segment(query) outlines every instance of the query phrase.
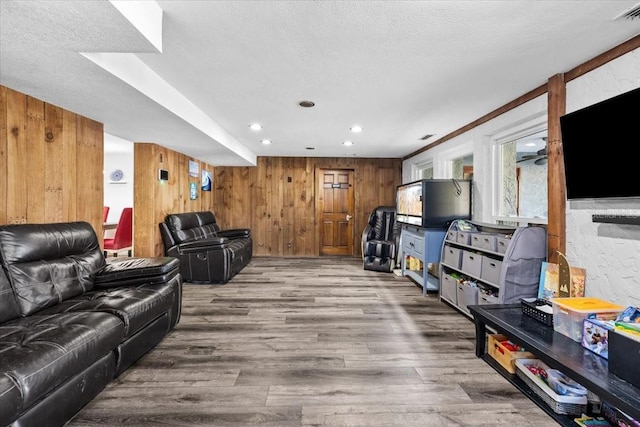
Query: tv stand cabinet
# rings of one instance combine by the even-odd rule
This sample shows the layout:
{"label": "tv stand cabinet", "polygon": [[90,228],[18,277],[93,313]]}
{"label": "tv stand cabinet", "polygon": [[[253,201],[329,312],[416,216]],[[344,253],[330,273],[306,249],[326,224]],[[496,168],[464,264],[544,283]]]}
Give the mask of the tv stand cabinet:
{"label": "tv stand cabinet", "polygon": [[640,419],[640,389],[608,372],[608,361],[584,348],[580,344],[565,336],[554,331],[553,327],[548,326],[522,313],[521,304],[495,304],[493,305],[471,305],[469,309],[474,319],[476,330],[476,356],[481,358],[519,389],[562,426],[575,426],[574,416],[561,415],[556,413],[541,399],[518,377],[509,373],[486,353],[486,340],[487,328],[491,328],[531,352],[551,368],[557,369],[595,394],[603,401],[605,401],[636,419]]}
{"label": "tv stand cabinet", "polygon": [[[439,278],[428,273],[428,263],[439,263],[441,254],[442,246],[447,229],[429,228],[423,228],[403,223],[401,233],[401,245],[402,249],[401,270],[401,274],[412,279],[422,287],[423,295],[427,295],[427,291],[439,291]],[[417,270],[406,269],[407,256],[413,257],[422,261],[422,270]]]}

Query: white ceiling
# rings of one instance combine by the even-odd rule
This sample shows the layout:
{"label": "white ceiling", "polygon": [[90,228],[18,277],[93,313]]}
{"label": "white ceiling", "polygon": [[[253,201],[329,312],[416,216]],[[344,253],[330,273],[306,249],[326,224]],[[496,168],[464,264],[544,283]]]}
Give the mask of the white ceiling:
{"label": "white ceiling", "polygon": [[[637,5],[639,0],[423,1],[189,1],[165,0],[137,2],[1,0],[0,5],[0,84],[104,123],[105,133],[128,141],[157,143],[214,165],[253,165],[257,156],[403,157],[545,83],[550,76],[570,69],[640,33],[640,19],[613,19]],[[140,7],[147,26],[142,33],[114,5]],[[314,100],[316,107],[304,109],[297,104],[303,100]],[[254,121],[265,125],[257,134],[247,126]],[[357,123],[365,130],[353,135],[348,129]],[[265,137],[274,141],[268,147],[258,142]],[[436,135],[426,141],[419,139],[428,133]],[[350,148],[341,144],[348,139],[355,143]]]}

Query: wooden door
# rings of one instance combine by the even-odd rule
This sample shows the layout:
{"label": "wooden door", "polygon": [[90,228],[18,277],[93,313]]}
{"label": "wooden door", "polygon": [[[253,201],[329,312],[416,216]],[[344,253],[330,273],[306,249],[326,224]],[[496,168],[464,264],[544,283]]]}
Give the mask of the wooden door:
{"label": "wooden door", "polygon": [[353,255],[353,236],[354,196],[354,170],[319,169],[316,177],[318,185],[318,207],[320,255]]}

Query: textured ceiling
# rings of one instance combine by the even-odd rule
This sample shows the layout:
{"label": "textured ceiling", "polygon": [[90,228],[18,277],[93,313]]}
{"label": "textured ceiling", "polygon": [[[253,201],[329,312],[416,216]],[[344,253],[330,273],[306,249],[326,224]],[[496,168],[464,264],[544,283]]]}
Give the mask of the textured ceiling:
{"label": "textured ceiling", "polygon": [[[128,141],[158,143],[215,165],[251,165],[257,156],[402,157],[545,83],[550,76],[570,69],[640,33],[640,20],[613,20],[637,4],[637,0],[502,1],[156,1],[162,12],[162,47],[159,51],[110,1],[1,1],[0,6],[0,83],[104,123],[105,132]],[[97,64],[112,57],[100,53],[122,54],[120,70],[129,77],[115,75]],[[316,107],[305,109],[297,105],[302,100],[314,100]],[[361,134],[352,134],[348,128],[355,123],[365,127]],[[265,125],[258,134],[247,127],[253,121]],[[274,142],[266,147],[258,141],[267,137]],[[341,143],[348,139],[355,143],[349,148]],[[426,134],[436,135],[427,141],[419,139]]]}

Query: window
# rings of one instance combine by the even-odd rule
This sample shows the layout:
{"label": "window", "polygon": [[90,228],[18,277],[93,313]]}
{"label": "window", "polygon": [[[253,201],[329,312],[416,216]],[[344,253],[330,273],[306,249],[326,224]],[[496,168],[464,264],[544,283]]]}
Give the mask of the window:
{"label": "window", "polygon": [[433,166],[431,165],[428,167],[426,167],[422,169],[421,168],[420,179],[433,179]]}
{"label": "window", "polygon": [[496,212],[499,221],[514,225],[519,222],[538,223],[547,224],[547,130],[539,127],[528,129],[497,141],[498,153],[498,188],[496,202],[497,207]]}
{"label": "window", "polygon": [[464,156],[453,159],[451,164],[452,170],[452,179],[473,179],[473,155],[469,154]]}
{"label": "window", "polygon": [[415,171],[414,175],[416,180],[427,179],[434,179],[433,166],[433,161],[428,162],[422,163],[415,165]]}

